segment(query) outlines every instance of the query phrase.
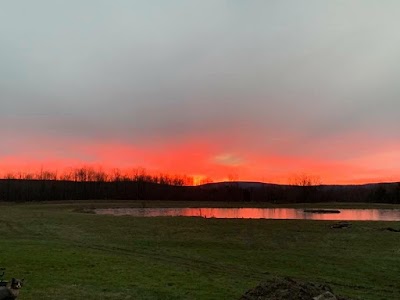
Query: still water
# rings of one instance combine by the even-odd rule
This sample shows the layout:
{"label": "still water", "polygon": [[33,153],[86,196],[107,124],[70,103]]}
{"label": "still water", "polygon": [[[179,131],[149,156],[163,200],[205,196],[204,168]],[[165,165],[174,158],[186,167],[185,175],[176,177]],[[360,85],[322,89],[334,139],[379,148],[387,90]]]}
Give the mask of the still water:
{"label": "still water", "polygon": [[138,217],[155,217],[164,216],[175,217],[179,216],[192,217],[215,218],[231,218],[235,219],[239,218],[248,219],[289,219],[312,220],[329,220],[366,221],[400,221],[400,209],[339,209],[341,213],[316,213],[304,212],[304,209],[284,208],[110,208],[106,209],[95,209],[96,214],[107,215],[113,215],[117,216],[128,215]]}

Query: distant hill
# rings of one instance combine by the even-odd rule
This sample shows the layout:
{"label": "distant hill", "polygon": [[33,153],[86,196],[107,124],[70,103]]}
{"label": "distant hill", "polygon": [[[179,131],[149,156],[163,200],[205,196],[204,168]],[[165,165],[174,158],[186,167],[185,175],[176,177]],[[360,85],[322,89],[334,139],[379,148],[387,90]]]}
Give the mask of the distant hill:
{"label": "distant hill", "polygon": [[276,184],[259,182],[239,181],[230,181],[226,182],[223,182],[209,183],[202,185],[200,185],[200,187],[209,188],[228,187],[232,187],[236,186],[238,187],[247,189],[248,188],[262,188],[268,186],[268,187],[273,186],[281,186],[283,185]]}

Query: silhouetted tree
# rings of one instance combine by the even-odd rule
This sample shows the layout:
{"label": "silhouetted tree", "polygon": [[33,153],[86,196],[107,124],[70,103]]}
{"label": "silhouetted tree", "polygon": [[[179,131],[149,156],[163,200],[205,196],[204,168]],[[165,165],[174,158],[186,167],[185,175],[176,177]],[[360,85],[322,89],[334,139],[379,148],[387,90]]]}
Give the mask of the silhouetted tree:
{"label": "silhouetted tree", "polygon": [[307,202],[317,202],[318,200],[317,196],[318,188],[318,187],[321,183],[321,181],[319,177],[305,174],[301,174],[301,175],[294,176],[291,180],[292,184],[293,185],[297,187],[297,191],[296,202],[304,203]]}

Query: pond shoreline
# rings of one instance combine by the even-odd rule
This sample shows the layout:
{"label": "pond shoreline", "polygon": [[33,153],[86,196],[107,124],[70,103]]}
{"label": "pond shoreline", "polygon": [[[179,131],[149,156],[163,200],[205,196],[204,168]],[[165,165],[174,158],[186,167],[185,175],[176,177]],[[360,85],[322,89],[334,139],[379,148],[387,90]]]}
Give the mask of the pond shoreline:
{"label": "pond shoreline", "polygon": [[225,219],[263,219],[286,220],[310,220],[333,221],[400,221],[400,209],[344,209],[340,211],[336,210],[327,210],[318,208],[305,210],[300,208],[213,208],[209,207],[193,208],[178,208],[174,207],[164,208],[145,208],[104,208],[86,209],[81,212],[93,213],[100,215],[143,217],[195,217]]}
{"label": "pond shoreline", "polygon": [[[193,201],[171,200],[133,200],[129,199],[123,200],[110,199],[106,200],[96,200],[73,200],[51,201],[25,202],[24,205],[28,205],[31,207],[56,206],[68,208],[72,207],[77,208],[81,207],[94,209],[95,208],[142,208],[151,207],[156,208],[185,207],[196,208],[203,207],[226,208],[291,208],[314,209],[314,208],[329,209],[400,209],[400,204],[375,203],[363,202],[328,202],[306,203],[284,203],[260,202],[221,201]],[[10,205],[10,202],[0,202],[0,205]],[[19,203],[11,203],[17,205]]]}

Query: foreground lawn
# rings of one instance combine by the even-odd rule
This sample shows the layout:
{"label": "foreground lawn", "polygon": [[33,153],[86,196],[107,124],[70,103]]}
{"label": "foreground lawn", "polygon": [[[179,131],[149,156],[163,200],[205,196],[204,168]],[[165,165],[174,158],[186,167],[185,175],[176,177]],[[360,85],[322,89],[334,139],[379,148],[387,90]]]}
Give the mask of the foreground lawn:
{"label": "foreground lawn", "polygon": [[[354,222],[351,229],[329,229],[333,222],[311,221],[203,219],[199,218],[140,218],[104,216],[75,212],[86,206],[106,207],[127,205],[102,203],[18,204],[0,204],[0,267],[5,267],[7,277],[25,277],[26,284],[21,293],[20,300],[56,299],[236,299],[264,279],[274,276],[290,276],[316,282],[329,283],[338,293],[358,299],[400,299],[400,233],[378,230],[384,227],[395,227],[400,229],[400,225],[392,222]],[[154,207],[154,203],[134,203]],[[158,203],[159,206],[171,206],[170,203]],[[180,207],[185,204],[174,203]]]}

